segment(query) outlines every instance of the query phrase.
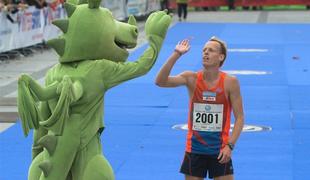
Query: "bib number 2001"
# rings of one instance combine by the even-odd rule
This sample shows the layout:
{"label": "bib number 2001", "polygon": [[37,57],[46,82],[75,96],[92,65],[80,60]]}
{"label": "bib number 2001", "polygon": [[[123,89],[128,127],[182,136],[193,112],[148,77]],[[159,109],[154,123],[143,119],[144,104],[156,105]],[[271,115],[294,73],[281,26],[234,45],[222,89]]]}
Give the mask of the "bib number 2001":
{"label": "bib number 2001", "polygon": [[219,116],[218,114],[206,113],[202,113],[198,112],[196,113],[196,117],[195,121],[198,123],[207,123],[211,124],[214,123],[218,124],[219,120]]}
{"label": "bib number 2001", "polygon": [[194,103],[193,116],[193,130],[200,131],[218,132],[222,131],[223,115],[223,104],[210,104]]}

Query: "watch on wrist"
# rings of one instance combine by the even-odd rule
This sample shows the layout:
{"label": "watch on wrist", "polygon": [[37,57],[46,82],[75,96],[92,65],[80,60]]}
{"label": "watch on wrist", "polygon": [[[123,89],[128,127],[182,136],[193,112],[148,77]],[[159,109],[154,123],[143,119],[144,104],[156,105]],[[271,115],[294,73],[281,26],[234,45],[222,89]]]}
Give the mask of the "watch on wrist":
{"label": "watch on wrist", "polygon": [[178,56],[182,56],[183,55],[182,52],[178,51],[180,50],[175,49],[174,52],[176,52],[176,53],[180,55]]}
{"label": "watch on wrist", "polygon": [[234,148],[234,144],[230,142],[230,143],[227,144],[227,145],[230,149],[231,150],[235,149]]}

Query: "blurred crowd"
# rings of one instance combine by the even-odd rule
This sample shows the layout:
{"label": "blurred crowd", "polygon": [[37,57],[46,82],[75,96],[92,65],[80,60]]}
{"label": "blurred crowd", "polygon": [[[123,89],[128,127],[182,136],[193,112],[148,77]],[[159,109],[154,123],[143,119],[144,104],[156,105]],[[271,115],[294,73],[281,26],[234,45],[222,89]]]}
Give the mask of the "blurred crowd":
{"label": "blurred crowd", "polygon": [[0,0],[0,12],[8,12],[15,13],[20,10],[23,10],[29,7],[30,6],[34,6],[39,9],[41,9],[45,7],[50,6],[54,7],[54,6],[64,2],[61,0]]}
{"label": "blurred crowd", "polygon": [[33,6],[37,8],[37,9],[41,9],[48,6],[52,8],[54,8],[61,3],[63,3],[63,0],[0,0],[0,13],[3,12],[6,14],[7,19],[13,23],[15,22],[14,18],[12,18],[12,15],[16,14],[19,10],[20,11],[27,9],[29,6]]}
{"label": "blurred crowd", "polygon": [[40,9],[47,6],[47,2],[44,0],[0,0],[0,12],[4,11],[15,12],[13,11],[23,10],[27,8],[29,7],[27,6],[34,6],[39,9]]}
{"label": "blurred crowd", "polygon": [[[61,4],[66,0],[0,0],[0,13],[5,12],[7,19],[14,23],[14,19],[10,16],[20,11],[27,9],[30,6],[34,6],[38,9],[41,9],[48,6],[54,9],[60,4]],[[169,0],[160,0],[161,9],[168,9],[169,11]],[[242,9],[245,10],[251,10],[249,9],[256,10],[262,10],[262,6],[253,6],[251,7],[247,6],[243,6]],[[195,9],[211,10],[215,11],[219,9],[219,7],[195,7]],[[234,1],[235,0],[227,0],[228,4],[228,9],[231,10],[235,10]],[[186,2],[186,3],[191,0],[176,0],[176,2]],[[310,5],[306,5],[306,9],[310,9]]]}
{"label": "blurred crowd", "polygon": [[29,5],[25,2],[18,0],[0,0],[0,12],[8,12],[15,13],[19,10],[22,9],[26,9],[28,6]]}

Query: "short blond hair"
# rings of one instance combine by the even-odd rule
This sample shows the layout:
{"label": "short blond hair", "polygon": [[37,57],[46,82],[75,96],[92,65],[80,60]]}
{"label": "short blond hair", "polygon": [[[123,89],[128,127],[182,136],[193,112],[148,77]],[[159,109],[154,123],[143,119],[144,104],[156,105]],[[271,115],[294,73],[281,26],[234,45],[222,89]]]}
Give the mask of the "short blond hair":
{"label": "short blond hair", "polygon": [[226,58],[227,54],[227,47],[226,43],[222,40],[214,36],[212,36],[209,40],[209,41],[213,41],[218,43],[219,45],[220,43],[221,52],[224,56],[224,58],[222,62],[220,63],[220,67],[222,66]]}

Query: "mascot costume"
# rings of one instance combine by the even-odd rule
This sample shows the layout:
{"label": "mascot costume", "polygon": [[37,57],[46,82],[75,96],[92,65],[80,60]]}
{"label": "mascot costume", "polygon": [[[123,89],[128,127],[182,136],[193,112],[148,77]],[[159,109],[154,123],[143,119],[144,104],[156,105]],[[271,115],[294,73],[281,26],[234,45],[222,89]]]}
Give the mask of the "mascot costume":
{"label": "mascot costume", "polygon": [[69,18],[52,22],[64,32],[59,38],[48,41],[48,45],[52,47],[59,56],[59,63],[50,69],[45,76],[45,86],[43,87],[27,75],[21,75],[18,81],[18,109],[25,137],[29,134],[30,129],[34,129],[32,152],[32,161],[28,175],[28,180],[114,180],[113,171],[109,163],[102,154],[100,135],[104,128],[103,115],[104,93],[111,88],[123,82],[143,75],[149,71],[155,62],[160,50],[168,28],[171,22],[171,16],[165,11],[154,12],[148,18],[145,25],[145,31],[149,46],[135,62],[126,62],[129,54],[126,49],[136,47],[138,34],[136,22],[133,16],[129,17],[128,23],[119,22],[113,18],[112,14],[108,9],[100,7],[100,0],[89,0],[89,2],[69,3],[63,4]]}

